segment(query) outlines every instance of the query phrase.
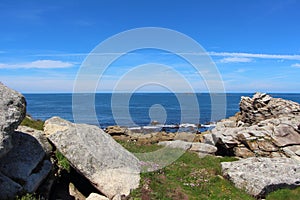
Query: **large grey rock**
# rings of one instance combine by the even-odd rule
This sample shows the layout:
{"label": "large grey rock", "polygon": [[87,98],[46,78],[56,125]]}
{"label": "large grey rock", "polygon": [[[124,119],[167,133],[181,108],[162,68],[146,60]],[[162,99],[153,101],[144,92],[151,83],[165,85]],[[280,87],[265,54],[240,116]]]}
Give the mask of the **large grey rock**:
{"label": "large grey rock", "polygon": [[248,193],[254,196],[259,198],[264,197],[269,193],[275,190],[283,188],[292,188],[300,185],[300,163],[295,160],[288,158],[261,158],[248,158],[233,162],[225,162],[221,163],[223,175],[231,181],[232,181],[237,188],[244,189]]}
{"label": "large grey rock", "polygon": [[[19,132],[14,132],[12,135],[12,140],[13,148],[4,156],[0,160],[0,170],[2,174],[13,180],[18,184],[21,185],[23,190],[29,192],[34,192],[49,173],[51,169],[52,165],[50,161],[44,159],[45,153],[42,147],[36,139],[32,136],[25,133]],[[8,184],[6,183],[0,183],[3,184]]]}
{"label": "large grey rock", "polygon": [[0,157],[1,157],[7,153],[12,147],[11,140],[10,136],[22,121],[24,118],[26,114],[26,102],[24,96],[19,93],[5,86],[0,82]]}
{"label": "large grey rock", "polygon": [[58,117],[53,117],[45,122],[44,130],[46,134],[51,141],[58,149],[69,161],[74,168],[84,176],[102,193],[111,198],[118,194],[129,195],[131,189],[135,189],[139,186],[140,174],[139,176],[140,168],[140,164],[138,159],[119,144],[109,135],[103,131],[103,130],[96,126],[84,124],[74,124]]}

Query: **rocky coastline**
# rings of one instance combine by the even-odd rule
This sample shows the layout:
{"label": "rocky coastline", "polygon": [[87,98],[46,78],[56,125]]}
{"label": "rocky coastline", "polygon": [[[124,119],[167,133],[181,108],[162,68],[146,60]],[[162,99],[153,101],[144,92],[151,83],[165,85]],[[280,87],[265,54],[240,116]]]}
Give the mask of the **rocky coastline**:
{"label": "rocky coastline", "polygon": [[240,103],[240,111],[234,116],[220,121],[215,124],[215,128],[202,132],[168,132],[162,131],[145,134],[136,130],[115,126],[108,127],[104,130],[96,126],[85,124],[75,124],[58,117],[54,117],[46,120],[42,131],[20,125],[26,115],[26,100],[21,94],[7,87],[0,83],[0,199],[14,199],[18,196],[30,193],[38,193],[45,199],[50,199],[56,184],[61,175],[57,157],[57,152],[67,159],[75,176],[81,177],[91,189],[86,192],[79,191],[79,186],[73,183],[68,185],[68,199],[111,199],[116,200],[126,199],[132,190],[138,188],[141,180],[141,163],[137,157],[122,146],[118,142],[132,142],[139,146],[155,144],[172,148],[177,148],[195,153],[201,158],[208,156],[232,156],[238,158],[238,161],[221,163],[222,175],[236,186],[256,198],[263,198],[271,192],[283,188],[297,188],[300,184],[300,107],[298,103],[278,98],[274,98],[264,93],[257,93],[252,97],[242,97]]}

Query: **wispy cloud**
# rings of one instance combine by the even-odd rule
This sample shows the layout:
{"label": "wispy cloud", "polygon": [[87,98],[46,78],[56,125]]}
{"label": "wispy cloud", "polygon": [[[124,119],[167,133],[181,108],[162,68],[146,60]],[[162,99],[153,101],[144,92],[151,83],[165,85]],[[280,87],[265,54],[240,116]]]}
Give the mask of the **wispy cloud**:
{"label": "wispy cloud", "polygon": [[242,58],[253,58],[270,59],[276,59],[293,60],[300,60],[300,55],[295,54],[291,55],[283,54],[265,54],[249,53],[245,53],[227,52],[209,52],[208,54],[211,56],[229,57]]}
{"label": "wispy cloud", "polygon": [[35,68],[38,69],[49,69],[66,68],[73,67],[74,65],[73,63],[60,61],[58,60],[38,60],[34,61],[25,63],[18,63],[14,64],[0,63],[0,69],[22,69],[20,68],[27,69]]}
{"label": "wispy cloud", "polygon": [[244,57],[227,57],[220,60],[221,63],[244,63],[250,62],[254,61],[250,58]]}
{"label": "wispy cloud", "polygon": [[300,68],[300,63],[296,63],[294,64],[290,65],[295,68]]}

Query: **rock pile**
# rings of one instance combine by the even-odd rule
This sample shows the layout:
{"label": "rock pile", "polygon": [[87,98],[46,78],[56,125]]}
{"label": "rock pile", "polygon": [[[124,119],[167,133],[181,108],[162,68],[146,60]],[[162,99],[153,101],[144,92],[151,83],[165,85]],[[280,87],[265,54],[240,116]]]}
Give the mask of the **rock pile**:
{"label": "rock pile", "polygon": [[266,94],[256,93],[252,98],[246,97],[242,97],[240,104],[240,112],[236,114],[236,116],[221,121],[216,124],[216,128],[211,131],[212,135],[204,135],[204,142],[217,145],[218,149],[217,154],[224,155],[237,156],[243,158],[256,156],[271,157],[291,157],[300,160],[299,154],[300,146],[300,131],[298,127],[300,124],[300,105],[294,102],[278,98],[273,98]]}
{"label": "rock pile", "polygon": [[258,198],[263,198],[269,193],[277,189],[284,188],[293,188],[300,185],[300,132],[299,128],[300,122],[300,105],[294,102],[278,98],[273,98],[266,94],[256,93],[252,98],[246,97],[241,97],[240,107],[240,111],[234,116],[227,119],[221,120],[211,132],[211,134],[204,135],[204,143],[213,144],[218,148],[217,154],[245,158],[238,161],[222,163],[222,169],[223,175],[233,182],[237,188],[245,189],[250,194]]}
{"label": "rock pile", "polygon": [[43,136],[39,134],[32,135],[22,131],[15,131],[15,130],[25,117],[26,113],[26,105],[25,98],[17,92],[8,88],[0,83],[0,199],[9,199],[25,192],[34,192],[49,173],[52,166],[51,162],[47,159],[45,159],[46,152],[40,142],[40,140]]}

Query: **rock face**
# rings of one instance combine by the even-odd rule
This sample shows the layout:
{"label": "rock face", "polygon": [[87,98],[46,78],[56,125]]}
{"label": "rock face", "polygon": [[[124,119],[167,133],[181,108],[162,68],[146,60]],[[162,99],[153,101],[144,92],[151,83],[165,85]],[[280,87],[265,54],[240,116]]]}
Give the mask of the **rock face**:
{"label": "rock face", "polygon": [[225,162],[221,163],[223,175],[234,183],[236,187],[246,190],[250,194],[258,198],[263,198],[269,193],[277,189],[286,188],[294,188],[300,185],[300,166],[299,162],[289,158],[264,158],[248,158],[233,162]]}
{"label": "rock face", "polygon": [[21,122],[24,118],[26,114],[26,102],[24,96],[19,93],[5,86],[0,82],[0,157],[1,157],[7,153],[12,147],[11,140],[11,135]]}
{"label": "rock face", "polygon": [[35,191],[51,170],[52,166],[51,162],[45,159],[46,154],[39,140],[43,137],[41,132],[37,131],[34,135],[28,134],[24,131],[15,131],[15,130],[24,118],[26,114],[26,103],[24,97],[19,93],[8,88],[0,83],[0,159],[0,199],[11,199],[25,192],[31,193]]}
{"label": "rock face", "polygon": [[110,199],[119,194],[124,195],[129,195],[131,189],[135,189],[139,186],[140,174],[139,176],[140,168],[140,164],[138,159],[116,142],[112,137],[96,126],[84,124],[74,124],[72,123],[57,117],[53,117],[45,122],[45,126],[44,129],[46,134],[51,141],[58,149],[69,161],[74,168],[84,176],[102,193],[106,195]]}
{"label": "rock face", "polygon": [[25,191],[29,192],[33,192],[37,189],[40,184],[48,174],[51,169],[52,165],[49,160],[44,160],[45,153],[43,149],[39,143],[35,138],[28,134],[20,132],[15,132],[12,136],[12,140],[13,148],[4,156],[0,160],[0,169],[1,173],[13,180],[21,186]]}
{"label": "rock face", "polygon": [[292,157],[299,160],[300,158],[295,152],[288,152],[283,150],[287,147],[290,147],[296,145],[300,145],[300,132],[298,128],[300,121],[300,105],[294,102],[277,98],[273,98],[265,94],[256,93],[252,98],[246,97],[242,97],[240,104],[240,112],[236,114],[236,116],[221,121],[217,123],[215,129],[212,130],[212,136],[204,135],[204,142],[215,144],[218,148],[217,154],[222,155],[238,156],[243,158],[255,156],[272,157]]}
{"label": "rock face", "polygon": [[270,96],[264,93],[256,93],[252,98],[248,97],[242,97],[240,104],[241,117],[241,121],[245,123],[251,124],[255,124],[259,123],[264,120],[272,118],[276,118],[290,114],[295,115],[300,115],[300,108],[299,104],[291,101],[286,100],[279,98],[273,98]]}

